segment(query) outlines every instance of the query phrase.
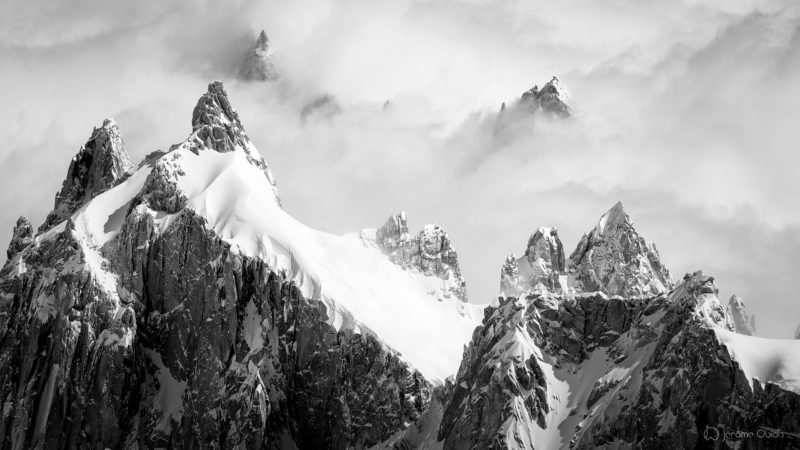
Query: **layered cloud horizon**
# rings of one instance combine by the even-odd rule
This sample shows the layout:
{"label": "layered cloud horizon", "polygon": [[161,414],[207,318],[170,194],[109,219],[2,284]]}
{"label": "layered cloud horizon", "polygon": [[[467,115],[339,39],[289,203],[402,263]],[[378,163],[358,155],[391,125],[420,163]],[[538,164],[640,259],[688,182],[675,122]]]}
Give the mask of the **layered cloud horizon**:
{"label": "layered cloud horizon", "polygon": [[[622,200],[638,231],[656,245],[675,278],[699,269],[716,277],[723,301],[736,292],[756,316],[756,335],[789,338],[800,321],[795,275],[800,269],[800,156],[796,151],[800,130],[795,124],[800,108],[800,5],[791,0],[714,2],[707,0],[669,2],[620,0],[602,3],[574,0],[554,3],[481,1],[317,2],[186,1],[171,5],[82,0],[68,3],[6,2],[0,6],[0,82],[5,88],[5,107],[0,110],[1,165],[0,236],[9,239],[17,216],[28,215],[36,227],[44,220],[72,157],[105,117],[115,117],[133,161],[183,140],[191,130],[191,110],[210,80],[222,80],[250,138],[272,167],[287,211],[310,226],[338,234],[379,226],[394,212],[406,210],[413,230],[434,221],[447,230],[457,250],[471,300],[483,304],[498,293],[500,267],[508,253],[522,254],[528,236],[540,226],[556,225],[568,253],[609,207]],[[502,102],[512,103],[526,90],[556,75],[574,100],[576,115],[567,121],[534,116],[498,133],[495,121]],[[238,67],[261,28],[269,34],[282,78],[274,83],[247,83],[237,78]],[[301,120],[303,106],[325,94],[335,99],[342,112]]]}

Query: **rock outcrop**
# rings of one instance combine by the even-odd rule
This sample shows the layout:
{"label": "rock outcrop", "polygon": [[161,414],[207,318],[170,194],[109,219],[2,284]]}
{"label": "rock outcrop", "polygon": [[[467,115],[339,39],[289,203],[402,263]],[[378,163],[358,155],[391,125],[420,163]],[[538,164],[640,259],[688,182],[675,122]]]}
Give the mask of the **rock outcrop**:
{"label": "rock outcrop", "polygon": [[[796,448],[800,431],[800,385],[788,373],[795,373],[800,346],[751,337],[740,333],[739,314],[744,311],[740,300],[732,299],[734,307],[724,308],[714,278],[699,272],[687,275],[675,286],[654,249],[634,231],[629,218],[618,204],[604,215],[597,227],[584,237],[575,254],[579,256],[576,273],[594,276],[558,284],[547,282],[572,268],[558,257],[561,246],[555,235],[542,228],[533,234],[523,258],[508,257],[501,270],[501,296],[497,306],[488,308],[466,351],[457,375],[444,389],[436,443],[446,449],[491,448],[518,449],[566,448],[579,449],[612,448]],[[422,441],[407,433],[404,439],[423,448],[436,440]],[[521,268],[531,255],[539,271]],[[717,442],[704,438],[710,431],[726,437]],[[419,427],[432,428],[427,421]]]}
{"label": "rock outcrop", "polygon": [[391,261],[407,270],[412,270],[428,276],[434,276],[446,281],[445,291],[447,295],[453,295],[463,302],[467,302],[466,283],[460,271],[456,250],[452,245],[448,235],[438,224],[427,224],[417,233],[413,235],[409,233],[405,211],[390,216],[382,227],[378,229],[366,229],[361,232],[360,236],[365,245],[374,246],[381,250]]}
{"label": "rock outcrop", "polygon": [[634,296],[646,296],[666,292],[673,286],[669,272],[661,262],[656,246],[642,238],[634,228],[621,203],[617,204],[604,214],[594,229],[584,235],[568,261],[568,270],[575,280],[576,290],[586,292],[601,291],[609,295]]}
{"label": "rock outcrop", "polygon": [[257,38],[256,42],[249,50],[243,62],[239,72],[241,78],[247,81],[273,81],[279,79],[279,73],[273,60],[273,50],[269,38],[263,29]]}
{"label": "rock outcrop", "polygon": [[568,103],[568,97],[561,86],[558,78],[554,76],[550,81],[543,85],[541,89],[536,85],[522,94],[520,104],[527,108],[533,112],[540,110],[547,114],[563,118],[569,117],[573,114],[572,109]]}
{"label": "rock outcrop", "polygon": [[54,209],[49,214],[39,231],[43,231],[67,219],[84,204],[97,195],[111,188],[127,176],[133,167],[128,155],[117,124],[113,119],[106,119],[100,128],[94,128],[90,138],[72,159],[65,179],[62,184],[62,188],[56,195]]}
{"label": "rock outcrop", "polygon": [[540,227],[529,239],[524,255],[520,258],[516,258],[513,254],[508,257],[501,270],[501,295],[515,297],[528,290],[549,290],[554,292],[567,287],[565,259],[562,243],[558,236],[557,227]]}
{"label": "rock outcrop", "polygon": [[9,261],[18,253],[32,242],[34,235],[33,228],[28,218],[20,215],[13,229],[11,242],[10,242],[6,253]]}
{"label": "rock outcrop", "polygon": [[738,295],[733,295],[729,300],[726,310],[726,314],[731,320],[735,332],[742,334],[751,335],[755,335],[756,326],[755,325],[755,317],[749,313],[742,299]]}
{"label": "rock outcrop", "polygon": [[[348,324],[334,324],[328,304],[306,295],[287,271],[276,269],[272,261],[250,256],[218,234],[206,218],[188,206],[183,170],[215,152],[242,158],[267,175],[266,190],[275,187],[265,163],[252,147],[220,83],[212,83],[195,108],[192,135],[167,153],[153,155],[127,181],[122,191],[142,190],[100,223],[100,231],[86,226],[91,219],[80,214],[46,230],[30,246],[31,224],[20,219],[9,249],[9,261],[0,273],[0,448],[361,448],[371,446],[404,428],[428,409],[433,385],[375,334]],[[82,156],[72,166],[85,167],[65,191],[88,203],[86,210],[103,207],[88,198],[116,181],[93,175],[110,166]],[[91,140],[84,151],[92,153],[113,147]]]}

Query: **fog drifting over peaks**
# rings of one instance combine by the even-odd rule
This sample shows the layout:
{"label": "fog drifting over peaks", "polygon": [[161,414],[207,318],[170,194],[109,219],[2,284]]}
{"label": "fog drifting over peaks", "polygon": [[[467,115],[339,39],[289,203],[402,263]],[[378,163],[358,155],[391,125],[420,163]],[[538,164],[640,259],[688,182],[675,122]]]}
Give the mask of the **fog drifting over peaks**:
{"label": "fog drifting over peaks", "polygon": [[[2,147],[0,222],[8,240],[16,216],[26,214],[37,227],[49,210],[71,158],[105,116],[116,118],[133,161],[182,140],[190,133],[191,110],[211,79],[222,79],[250,137],[273,168],[287,211],[311,226],[338,234],[381,225],[391,213],[407,209],[412,229],[436,221],[448,231],[458,252],[472,302],[488,302],[498,291],[500,265],[509,252],[521,253],[528,237],[538,226],[557,225],[568,252],[604,211],[621,199],[640,233],[656,243],[675,278],[699,268],[716,277],[722,301],[736,291],[756,316],[757,335],[789,338],[800,320],[800,305],[792,278],[800,269],[800,188],[797,121],[800,105],[800,6],[794,1],[670,2],[619,0],[600,3],[583,0],[544,3],[471,1],[423,2],[234,2],[186,1],[173,6],[84,1],[62,4],[5,2],[0,8],[0,81],[5,88],[5,106],[0,111]],[[575,102],[577,116],[564,122],[537,116],[497,131],[496,116],[502,102],[511,103],[534,84],[541,85],[557,74]],[[239,62],[262,28],[268,32],[282,76],[277,83],[249,84],[235,80]],[[323,94],[331,95],[342,109],[339,115],[299,120],[303,105]]]}

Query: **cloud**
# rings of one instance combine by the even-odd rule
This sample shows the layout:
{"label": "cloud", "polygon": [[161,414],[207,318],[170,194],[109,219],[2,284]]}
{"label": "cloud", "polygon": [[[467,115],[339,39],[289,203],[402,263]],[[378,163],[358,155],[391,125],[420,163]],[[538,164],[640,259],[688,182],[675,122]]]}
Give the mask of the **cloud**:
{"label": "cloud", "polygon": [[[796,118],[800,108],[800,8],[793,1],[679,2],[616,0],[600,3],[584,0],[545,3],[468,1],[322,2],[186,1],[171,5],[81,1],[67,5],[8,2],[0,6],[0,82],[5,88],[5,108],[0,109],[1,175],[0,224],[8,232],[19,213],[40,224],[75,152],[104,117],[116,117],[133,160],[182,140],[189,133],[191,109],[210,79],[222,78],[250,136],[273,167],[287,210],[309,225],[339,233],[380,225],[390,213],[406,208],[415,227],[436,220],[448,230],[457,248],[473,301],[488,301],[497,291],[499,267],[507,253],[521,250],[529,234],[539,225],[558,225],[568,250],[616,200],[622,200],[645,236],[655,241],[675,275],[701,268],[716,275],[725,295],[736,290],[756,312],[763,335],[789,335],[796,324],[782,312],[793,289],[800,209]],[[527,88],[545,82],[557,74],[575,99],[578,116],[564,122],[535,117],[498,132],[495,118],[501,102],[512,102]],[[247,84],[235,80],[236,66],[262,27],[271,37],[283,75],[277,84]],[[322,94],[332,94],[343,110],[338,116],[303,122],[298,115],[306,103]]]}

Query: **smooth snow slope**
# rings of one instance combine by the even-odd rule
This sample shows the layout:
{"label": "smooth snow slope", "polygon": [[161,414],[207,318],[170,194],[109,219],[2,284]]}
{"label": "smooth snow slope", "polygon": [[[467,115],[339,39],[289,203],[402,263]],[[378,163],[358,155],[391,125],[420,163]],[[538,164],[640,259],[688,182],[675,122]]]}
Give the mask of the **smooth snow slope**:
{"label": "smooth snow slope", "polygon": [[756,379],[763,384],[769,382],[775,384],[788,391],[800,393],[800,340],[791,339],[770,339],[751,336],[732,332],[715,326],[714,330],[719,341],[726,346],[731,357],[737,361],[749,380]]}
{"label": "smooth snow slope", "polygon": [[[243,151],[220,153],[205,149],[198,154],[180,147],[164,156],[178,181],[178,188],[188,197],[187,207],[204,217],[219,236],[247,256],[263,258],[275,271],[284,270],[300,287],[306,297],[321,300],[329,307],[330,321],[337,329],[344,326],[375,334],[388,346],[400,352],[405,360],[433,381],[441,381],[458,371],[464,345],[469,342],[473,330],[482,318],[482,306],[462,303],[456,298],[443,296],[445,280],[403,270],[390,262],[379,250],[366,248],[356,235],[337,236],[312,229],[297,221],[280,207],[272,186],[263,171],[249,162]],[[145,165],[121,184],[94,199],[73,217],[78,229],[97,249],[112,238],[123,224],[118,212],[125,210],[134,196],[139,193],[151,169]],[[169,226],[173,215],[162,219],[162,226]]]}

